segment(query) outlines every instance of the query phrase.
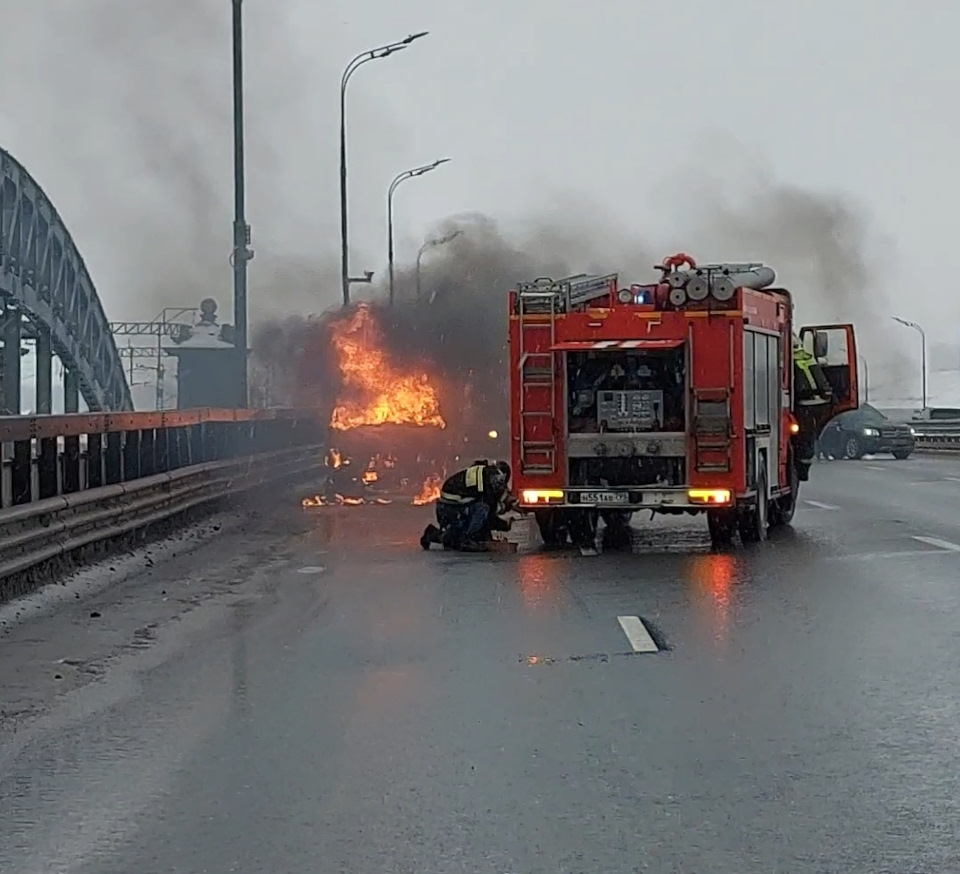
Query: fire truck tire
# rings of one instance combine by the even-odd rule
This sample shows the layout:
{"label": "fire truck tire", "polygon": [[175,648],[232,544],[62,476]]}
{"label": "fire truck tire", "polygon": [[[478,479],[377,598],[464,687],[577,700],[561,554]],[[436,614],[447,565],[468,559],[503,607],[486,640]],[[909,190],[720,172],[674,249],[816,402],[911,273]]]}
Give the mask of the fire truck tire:
{"label": "fire truck tire", "polygon": [[761,470],[756,480],[757,499],[754,505],[745,506],[742,510],[738,520],[741,541],[745,544],[752,544],[761,542],[767,538],[769,519],[769,504],[765,471]]}
{"label": "fire truck tire", "polygon": [[736,518],[731,510],[707,510],[708,527],[712,545],[717,548],[727,547],[731,545],[736,528]]}
{"label": "fire truck tire", "polygon": [[566,545],[568,535],[565,518],[561,510],[537,510],[534,514],[542,540],[547,548],[557,548]]}
{"label": "fire truck tire", "polygon": [[791,525],[797,507],[800,484],[798,472],[791,456],[789,460],[788,467],[790,478],[790,493],[782,496],[772,503],[770,507],[770,525],[776,527]]}
{"label": "fire truck tire", "polygon": [[611,529],[616,530],[623,530],[629,528],[632,511],[616,510],[601,511],[600,516],[606,526]]}
{"label": "fire truck tire", "polygon": [[595,509],[587,509],[585,510],[568,510],[568,527],[571,541],[575,547],[590,547],[595,545],[596,541],[599,517],[599,511]]}

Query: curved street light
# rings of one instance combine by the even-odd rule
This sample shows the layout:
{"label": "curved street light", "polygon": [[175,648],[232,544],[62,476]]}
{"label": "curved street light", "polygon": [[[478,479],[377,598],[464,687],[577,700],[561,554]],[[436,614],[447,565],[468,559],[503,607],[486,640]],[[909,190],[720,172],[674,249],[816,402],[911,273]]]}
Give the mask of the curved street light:
{"label": "curved street light", "polygon": [[463,234],[462,229],[457,229],[441,237],[427,239],[419,248],[416,261],[416,298],[419,302],[422,296],[421,289],[421,263],[424,252],[429,248],[437,247],[445,245]]}
{"label": "curved street light", "polygon": [[389,301],[390,305],[393,305],[395,296],[394,287],[394,244],[393,221],[393,196],[398,186],[403,182],[409,179],[421,176],[452,160],[444,157],[429,164],[407,170],[397,175],[392,181],[388,189],[387,202],[388,234]]}
{"label": "curved street light", "polygon": [[425,31],[410,35],[402,40],[372,49],[357,55],[348,63],[341,77],[340,94],[340,201],[341,223],[341,273],[343,305],[349,307],[351,282],[371,282],[373,274],[368,271],[363,278],[350,278],[349,271],[348,215],[346,143],[346,91],[349,80],[355,71],[368,62],[385,58],[408,47],[411,43],[429,33]]}
{"label": "curved street light", "polygon": [[896,317],[891,317],[898,323],[916,330],[921,335],[921,357],[922,379],[922,408],[927,408],[927,374],[926,351],[926,336],[923,328],[919,324]]}

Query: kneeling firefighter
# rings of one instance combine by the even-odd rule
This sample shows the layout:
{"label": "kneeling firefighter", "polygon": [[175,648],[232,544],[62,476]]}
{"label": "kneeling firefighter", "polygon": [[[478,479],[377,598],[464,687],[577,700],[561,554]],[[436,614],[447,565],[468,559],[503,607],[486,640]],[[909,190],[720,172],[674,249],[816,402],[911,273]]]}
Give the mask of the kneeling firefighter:
{"label": "kneeling firefighter", "polygon": [[500,518],[501,508],[508,510],[515,504],[507,489],[512,470],[504,460],[492,464],[480,460],[469,467],[455,473],[444,482],[436,506],[437,525],[428,525],[420,540],[421,546],[428,550],[433,543],[439,543],[445,548],[466,551],[483,551],[483,542],[490,539],[492,530],[510,531],[512,520]]}
{"label": "kneeling firefighter", "polygon": [[798,336],[793,335],[794,394],[794,412],[800,430],[794,439],[795,461],[799,480],[804,481],[809,480],[809,471],[815,455],[820,432],[829,417],[832,400],[832,389],[816,357],[806,350]]}

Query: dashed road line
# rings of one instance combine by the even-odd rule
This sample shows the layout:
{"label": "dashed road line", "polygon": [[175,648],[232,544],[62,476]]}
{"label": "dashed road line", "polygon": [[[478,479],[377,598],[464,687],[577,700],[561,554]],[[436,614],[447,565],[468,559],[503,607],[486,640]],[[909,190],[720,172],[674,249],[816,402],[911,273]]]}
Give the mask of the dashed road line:
{"label": "dashed road line", "polygon": [[319,574],[324,572],[326,568],[322,566],[307,566],[299,569],[297,573],[304,574]]}
{"label": "dashed road line", "polygon": [[659,652],[659,648],[640,618],[636,616],[618,616],[618,621],[634,652]]}
{"label": "dashed road line", "polygon": [[867,469],[873,470],[884,471],[889,468],[883,466],[877,465],[863,465]]}
{"label": "dashed road line", "polygon": [[916,535],[912,535],[912,539],[919,541],[946,551],[956,552],[960,552],[960,545],[949,541],[938,538]]}
{"label": "dashed road line", "polygon": [[813,500],[809,500],[805,499],[804,503],[817,508],[827,510],[838,510],[841,509],[837,506]]}
{"label": "dashed road line", "polygon": [[960,477],[943,476],[942,479],[953,482],[957,482],[960,483]]}
{"label": "dashed road line", "polygon": [[945,550],[933,549],[925,549],[921,550],[906,550],[882,552],[872,552],[827,556],[821,559],[828,562],[837,562],[860,561],[864,562],[894,560],[906,558],[913,559],[934,556],[942,556],[946,554]]}

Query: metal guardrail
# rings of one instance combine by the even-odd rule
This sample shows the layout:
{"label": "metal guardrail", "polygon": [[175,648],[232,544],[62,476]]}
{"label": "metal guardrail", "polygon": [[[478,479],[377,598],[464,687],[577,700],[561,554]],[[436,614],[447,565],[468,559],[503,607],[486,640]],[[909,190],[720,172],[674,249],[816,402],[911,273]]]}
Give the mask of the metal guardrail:
{"label": "metal guardrail", "polygon": [[[129,534],[179,514],[259,486],[300,475],[322,464],[322,454],[317,447],[300,447],[225,461],[199,464],[170,473],[141,478],[132,482],[101,487],[0,510],[0,581],[30,571],[37,566],[72,554],[84,548]],[[29,581],[15,590],[3,591],[6,597],[22,593],[32,587]]]}
{"label": "metal guardrail", "polygon": [[203,409],[168,412],[75,414],[58,416],[0,417],[0,442],[3,462],[0,508],[7,508],[171,472],[194,465],[226,460],[322,442],[324,434],[315,412],[290,409],[237,410]]}
{"label": "metal guardrail", "polygon": [[202,409],[170,412],[72,414],[59,416],[0,417],[0,448],[2,452],[2,480],[0,484],[0,599],[29,591],[37,575],[32,569],[92,546],[147,527],[223,497],[307,471],[322,464],[322,447],[326,434],[314,411],[283,409],[251,410]]}
{"label": "metal guardrail", "polygon": [[914,431],[916,444],[916,452],[960,452],[960,419],[914,419],[907,422]]}

